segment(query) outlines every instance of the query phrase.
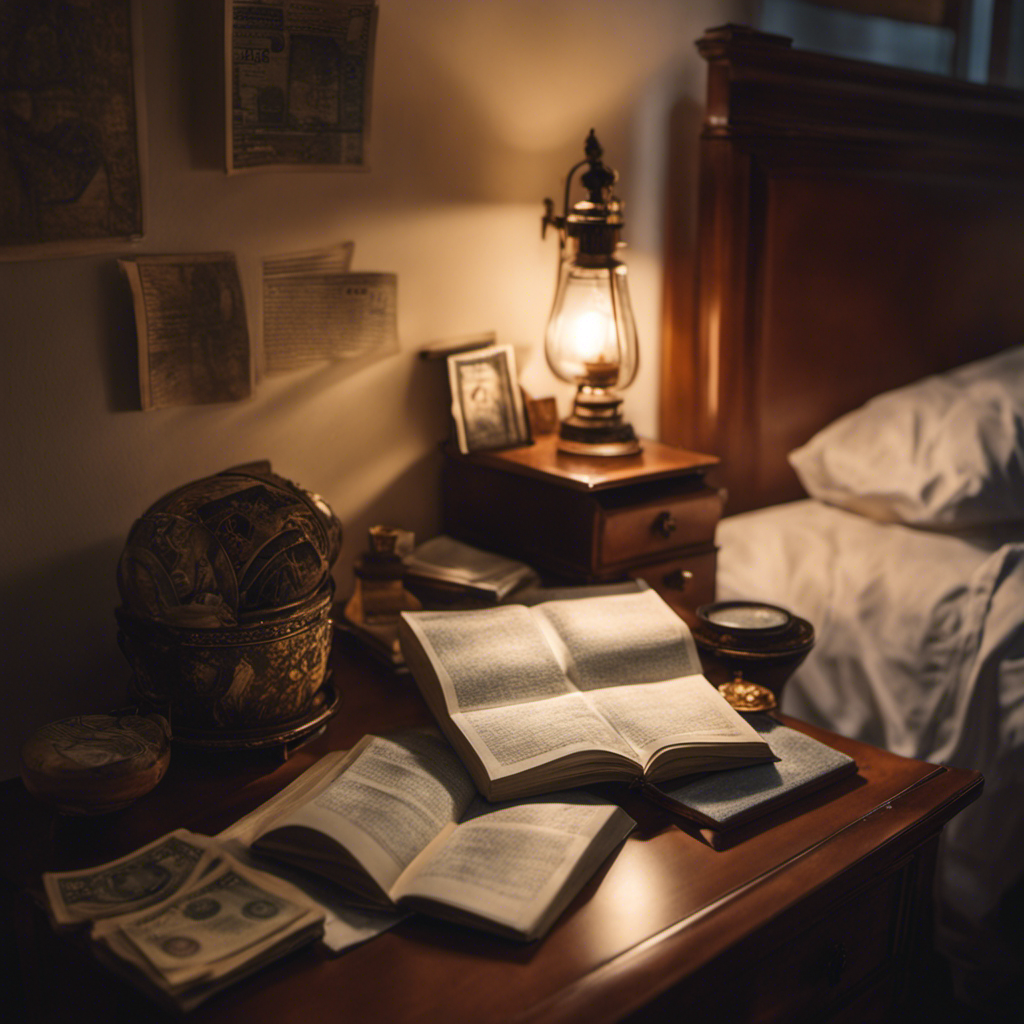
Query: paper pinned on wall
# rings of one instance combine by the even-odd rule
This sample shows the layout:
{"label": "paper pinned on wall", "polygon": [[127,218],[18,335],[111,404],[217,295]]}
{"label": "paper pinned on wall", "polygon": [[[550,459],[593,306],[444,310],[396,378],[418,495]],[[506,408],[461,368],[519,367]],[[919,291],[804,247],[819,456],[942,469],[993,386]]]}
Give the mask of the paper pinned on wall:
{"label": "paper pinned on wall", "polygon": [[249,333],[240,278],[234,253],[210,253],[186,255],[144,256],[118,261],[131,286],[137,329],[140,396],[142,409],[237,401],[251,396],[253,373]]}
{"label": "paper pinned on wall", "polygon": [[354,243],[348,242],[326,249],[273,257],[263,260],[262,308],[262,365],[267,373],[288,371],[318,362],[352,360],[366,356],[384,356],[398,351],[397,320],[397,277],[394,273],[349,272]]}
{"label": "paper pinned on wall", "polygon": [[262,169],[365,170],[377,15],[376,0],[225,0],[226,168],[229,173]]}
{"label": "paper pinned on wall", "polygon": [[113,0],[52,4],[31,0],[5,0],[0,17],[0,65],[3,69],[3,116],[0,133],[0,260],[31,259],[107,251],[144,235],[146,155],[141,39],[140,0]]}

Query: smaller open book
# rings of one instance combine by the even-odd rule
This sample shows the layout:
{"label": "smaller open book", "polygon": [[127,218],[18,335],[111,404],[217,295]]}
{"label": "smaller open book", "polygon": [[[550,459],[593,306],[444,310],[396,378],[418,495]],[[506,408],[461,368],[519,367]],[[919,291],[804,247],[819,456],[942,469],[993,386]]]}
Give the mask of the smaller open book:
{"label": "smaller open book", "polygon": [[672,779],[688,773],[732,767],[772,759],[770,746],[703,677],[697,650],[688,628],[653,589],[546,601],[532,605],[508,604],[488,610],[403,612],[399,629],[400,644],[408,667],[439,724],[466,765],[480,791],[491,800],[506,799],[598,782]]}
{"label": "smaller open book", "polygon": [[356,899],[368,907],[415,910],[523,941],[543,935],[591,876],[634,827],[634,821],[615,804],[586,792],[563,792],[513,803],[489,804],[477,795],[472,780],[450,747],[438,733],[412,730],[387,736],[366,736],[347,754],[328,754],[307,771],[281,814],[268,821],[252,845],[252,851],[319,875],[344,887]]}
{"label": "smaller open book", "polygon": [[856,772],[856,763],[850,756],[776,720],[768,715],[751,715],[748,721],[767,741],[778,760],[654,785],[644,784],[641,791],[648,799],[703,826],[702,833],[712,846],[727,845],[732,831],[775,809]]}

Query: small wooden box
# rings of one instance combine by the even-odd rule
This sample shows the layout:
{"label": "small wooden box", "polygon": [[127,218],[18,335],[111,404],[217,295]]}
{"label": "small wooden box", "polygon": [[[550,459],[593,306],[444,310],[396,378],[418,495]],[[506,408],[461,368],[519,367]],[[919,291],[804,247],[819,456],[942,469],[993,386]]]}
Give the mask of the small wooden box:
{"label": "small wooden box", "polygon": [[705,484],[705,473],[719,460],[645,439],[640,455],[610,458],[572,456],[557,451],[555,436],[546,436],[525,447],[465,455],[446,449],[442,486],[444,531],[477,546],[524,560],[553,580],[592,583],[640,576],[675,605],[690,609],[714,599],[715,552],[714,537],[723,502],[719,492]]}

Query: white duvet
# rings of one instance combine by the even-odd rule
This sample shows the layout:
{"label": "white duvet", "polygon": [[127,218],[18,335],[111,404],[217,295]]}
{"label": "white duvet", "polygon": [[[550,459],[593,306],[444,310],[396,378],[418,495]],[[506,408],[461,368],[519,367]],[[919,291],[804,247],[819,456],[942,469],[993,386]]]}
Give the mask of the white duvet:
{"label": "white duvet", "polygon": [[[727,518],[719,526],[718,600],[752,598],[779,604],[812,622],[816,632],[816,647],[787,685],[782,703],[785,712],[904,755],[983,771],[986,780],[982,797],[952,820],[944,832],[938,879],[940,943],[961,972],[965,986],[991,975],[1020,971],[1019,955],[996,927],[1000,896],[1024,874],[1024,528],[1016,526],[985,534],[945,534],[878,522],[807,499]],[[1024,942],[1024,927],[1018,921],[1016,942]]]}

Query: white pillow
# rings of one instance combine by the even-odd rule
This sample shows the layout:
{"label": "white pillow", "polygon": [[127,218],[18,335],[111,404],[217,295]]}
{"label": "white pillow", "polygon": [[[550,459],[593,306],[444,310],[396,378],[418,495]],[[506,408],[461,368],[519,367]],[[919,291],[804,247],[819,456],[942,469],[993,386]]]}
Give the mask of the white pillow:
{"label": "white pillow", "polygon": [[788,457],[808,495],[882,521],[900,521],[911,525],[950,528],[1024,520],[1024,350],[1024,345],[881,395],[831,423]]}

